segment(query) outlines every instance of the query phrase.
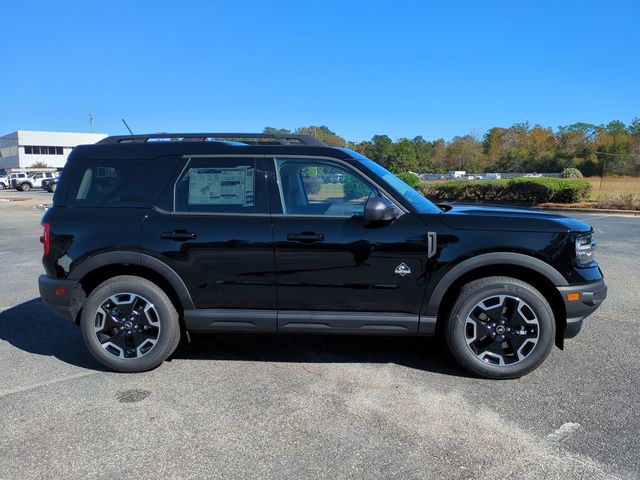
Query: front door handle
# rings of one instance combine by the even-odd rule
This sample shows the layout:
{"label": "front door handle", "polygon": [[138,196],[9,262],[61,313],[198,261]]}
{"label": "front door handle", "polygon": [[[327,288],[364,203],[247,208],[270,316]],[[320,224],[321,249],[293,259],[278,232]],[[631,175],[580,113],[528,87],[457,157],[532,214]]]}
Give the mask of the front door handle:
{"label": "front door handle", "polygon": [[172,232],[161,232],[161,239],[169,239],[179,241],[184,241],[193,239],[197,238],[197,233],[190,232],[183,230],[177,230]]}
{"label": "front door handle", "polygon": [[302,232],[300,233],[289,233],[287,236],[287,240],[296,242],[305,243],[312,243],[322,241],[324,240],[324,235],[311,232]]}

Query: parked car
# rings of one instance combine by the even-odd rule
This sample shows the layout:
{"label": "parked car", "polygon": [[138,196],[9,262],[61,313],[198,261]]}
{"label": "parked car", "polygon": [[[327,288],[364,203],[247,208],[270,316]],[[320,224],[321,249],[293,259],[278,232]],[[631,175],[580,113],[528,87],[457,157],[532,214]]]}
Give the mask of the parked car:
{"label": "parked car", "polygon": [[41,185],[44,190],[50,193],[54,193],[57,187],[58,181],[59,181],[59,177],[53,177],[55,178],[51,178],[43,179]]}
{"label": "parked car", "polygon": [[18,183],[24,181],[29,178],[28,177],[29,175],[25,172],[14,172],[9,174],[8,179],[8,187],[15,188]]}
{"label": "parked car", "polygon": [[43,180],[48,179],[53,179],[57,175],[53,172],[37,172],[25,177],[16,178],[12,180],[12,187],[17,190],[25,192],[30,190],[34,188],[42,188],[42,184]]}
{"label": "parked car", "polygon": [[[80,326],[86,346],[98,361],[119,372],[138,372],[155,368],[171,355],[181,338],[191,331],[406,335],[433,335],[440,331],[455,359],[468,370],[485,378],[516,378],[540,366],[555,343],[560,348],[581,330],[583,320],[597,309],[608,291],[595,257],[592,227],[574,219],[534,210],[472,206],[437,206],[378,164],[353,151],[328,147],[314,138],[301,135],[168,134],[110,137],[90,146],[78,146],[71,152],[50,207],[42,218],[45,274],[39,277],[39,291],[47,307]],[[324,183],[323,177],[340,173],[343,183]],[[148,141],[166,138],[184,139],[170,142]]]}
{"label": "parked car", "polygon": [[3,190],[9,187],[10,185],[9,175],[7,174],[3,175],[5,176],[0,176],[0,190]]}

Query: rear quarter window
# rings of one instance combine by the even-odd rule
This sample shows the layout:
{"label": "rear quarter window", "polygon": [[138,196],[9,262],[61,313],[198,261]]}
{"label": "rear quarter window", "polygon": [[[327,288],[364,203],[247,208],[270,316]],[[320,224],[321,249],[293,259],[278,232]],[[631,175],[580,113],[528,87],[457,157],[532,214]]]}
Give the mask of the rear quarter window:
{"label": "rear quarter window", "polygon": [[169,178],[179,158],[165,157],[151,160],[136,160],[126,159],[77,162],[74,167],[73,177],[67,188],[66,201],[67,206],[76,207],[149,207],[153,205],[163,187]]}

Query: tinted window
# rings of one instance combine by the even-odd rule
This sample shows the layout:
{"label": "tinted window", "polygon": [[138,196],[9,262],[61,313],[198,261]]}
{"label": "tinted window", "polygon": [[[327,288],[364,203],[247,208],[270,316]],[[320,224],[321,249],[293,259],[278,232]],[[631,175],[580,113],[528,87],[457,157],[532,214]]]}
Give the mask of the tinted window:
{"label": "tinted window", "polygon": [[177,158],[160,158],[153,160],[107,160],[76,163],[66,202],[71,206],[82,207],[142,207],[151,206],[159,194],[160,190],[168,179],[178,160]]}
{"label": "tinted window", "polygon": [[418,192],[403,181],[380,165],[373,161],[354,151],[347,149],[341,149],[348,153],[354,158],[360,161],[360,163],[378,176],[389,186],[407,201],[420,213],[442,213],[442,210]]}
{"label": "tinted window", "polygon": [[248,158],[202,158],[190,160],[186,168],[177,181],[175,187],[175,212],[228,213],[268,213],[268,208],[264,180],[264,173],[259,171],[256,167],[256,160]]}
{"label": "tinted window", "polygon": [[355,216],[363,214],[366,201],[371,197],[379,195],[377,189],[355,172],[348,168],[336,162],[322,160],[294,159],[276,159],[276,164],[281,192],[284,213],[306,215]]}

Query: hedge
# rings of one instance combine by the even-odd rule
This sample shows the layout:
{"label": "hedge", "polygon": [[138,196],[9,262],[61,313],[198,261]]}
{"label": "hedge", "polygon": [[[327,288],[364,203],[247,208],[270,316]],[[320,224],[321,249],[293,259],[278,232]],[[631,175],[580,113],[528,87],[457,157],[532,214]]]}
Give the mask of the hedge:
{"label": "hedge", "polygon": [[458,180],[443,182],[423,182],[419,187],[422,194],[432,200],[441,201],[501,202],[509,202],[531,204],[536,204],[548,202],[565,203],[573,203],[586,200],[591,192],[591,185],[588,181],[579,179],[539,178],[521,178],[506,180],[482,180],[478,181]]}
{"label": "hedge", "polygon": [[410,186],[414,188],[418,186],[420,182],[419,176],[411,172],[404,172],[397,175],[398,177]]}
{"label": "hedge", "polygon": [[306,195],[313,195],[318,194],[321,190],[322,185],[322,181],[316,176],[304,176],[303,179]]}
{"label": "hedge", "polygon": [[355,199],[367,196],[369,195],[371,191],[369,187],[361,181],[351,175],[344,175],[344,195],[346,199]]}

